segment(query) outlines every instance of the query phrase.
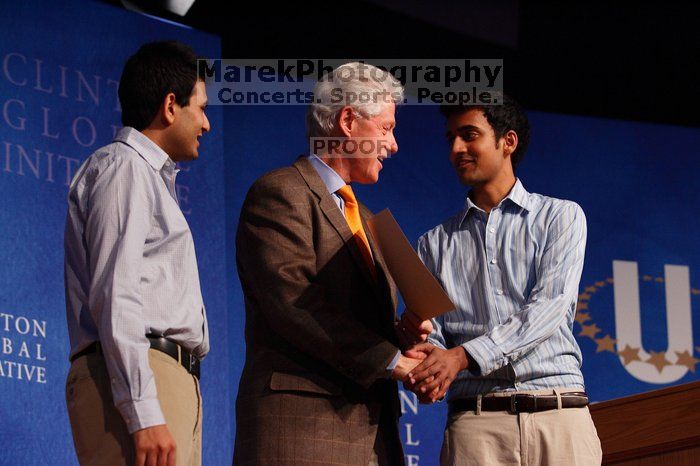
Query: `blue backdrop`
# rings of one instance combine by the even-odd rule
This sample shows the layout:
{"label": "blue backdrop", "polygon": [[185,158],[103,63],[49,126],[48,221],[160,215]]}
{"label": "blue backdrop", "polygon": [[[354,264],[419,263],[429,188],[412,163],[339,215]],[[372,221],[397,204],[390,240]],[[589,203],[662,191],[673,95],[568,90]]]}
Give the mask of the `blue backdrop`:
{"label": "blue backdrop", "polygon": [[[220,57],[219,38],[86,0],[73,0],[56,7],[34,0],[7,6],[0,22],[4,32],[0,48],[0,81],[2,113],[0,120],[0,289],[0,433],[4,449],[0,464],[75,464],[63,393],[69,347],[65,323],[62,268],[62,240],[68,182],[77,167],[93,150],[110,141],[120,119],[115,86],[125,59],[145,41],[172,38],[191,44],[202,56]],[[530,149],[518,172],[527,190],[577,201],[587,214],[589,233],[575,332],[584,354],[584,373],[591,399],[599,401],[697,380],[696,363],[700,347],[697,323],[691,323],[700,305],[700,253],[692,226],[699,212],[700,196],[694,186],[700,164],[700,132],[696,129],[529,112],[533,129]],[[230,465],[234,425],[232,407],[244,358],[243,301],[235,267],[234,239],[240,207],[249,185],[264,172],[293,162],[297,155],[308,152],[303,126],[305,108],[299,107],[209,107],[212,131],[204,137],[200,159],[178,177],[181,200],[195,238],[204,297],[211,322],[212,352],[203,364],[204,426],[204,459],[206,465]],[[404,106],[397,113],[399,153],[386,163],[378,185],[357,187],[357,196],[376,212],[389,206],[411,241],[462,207],[465,194],[448,162],[443,120],[435,107]],[[409,464],[436,464],[445,418],[445,405],[418,406],[412,394],[402,393],[402,432]]]}

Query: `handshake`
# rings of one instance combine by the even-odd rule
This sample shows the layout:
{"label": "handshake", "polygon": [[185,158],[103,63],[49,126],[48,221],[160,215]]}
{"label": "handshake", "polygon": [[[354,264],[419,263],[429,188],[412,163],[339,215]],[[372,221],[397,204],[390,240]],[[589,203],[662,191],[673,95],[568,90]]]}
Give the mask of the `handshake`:
{"label": "handshake", "polygon": [[406,309],[397,325],[396,331],[404,351],[392,373],[392,379],[403,382],[404,388],[415,393],[421,403],[429,404],[443,398],[452,382],[460,371],[469,368],[469,359],[465,350],[460,346],[447,350],[439,348],[427,342],[427,338],[434,328],[429,320],[423,320],[411,311]]}

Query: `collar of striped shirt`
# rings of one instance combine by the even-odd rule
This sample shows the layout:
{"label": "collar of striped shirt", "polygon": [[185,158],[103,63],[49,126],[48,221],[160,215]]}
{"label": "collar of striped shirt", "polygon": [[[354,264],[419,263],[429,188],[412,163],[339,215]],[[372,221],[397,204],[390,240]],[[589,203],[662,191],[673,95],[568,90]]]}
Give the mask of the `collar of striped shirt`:
{"label": "collar of striped shirt", "polygon": [[[523,186],[519,178],[517,179],[515,184],[507,196],[497,205],[500,206],[508,202],[512,203],[524,209],[529,212],[532,208],[532,202],[531,204],[530,194]],[[467,194],[466,198],[462,215],[461,214],[460,227],[471,210],[475,209],[483,212],[483,210],[472,201],[469,195],[471,191]]]}

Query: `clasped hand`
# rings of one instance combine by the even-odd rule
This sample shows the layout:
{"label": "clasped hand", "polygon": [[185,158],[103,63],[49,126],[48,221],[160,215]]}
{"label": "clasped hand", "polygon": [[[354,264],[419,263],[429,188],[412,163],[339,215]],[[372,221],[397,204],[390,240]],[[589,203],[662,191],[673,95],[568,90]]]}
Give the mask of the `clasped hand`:
{"label": "clasped hand", "polygon": [[451,384],[456,378],[458,373],[468,367],[468,359],[464,350],[461,346],[446,350],[437,347],[429,343],[419,343],[403,353],[406,357],[422,361],[409,372],[403,387],[416,393],[421,403],[432,403],[444,397]]}
{"label": "clasped hand", "polygon": [[406,389],[415,392],[421,403],[432,403],[444,396],[452,382],[460,371],[468,368],[468,359],[463,348],[459,347],[445,350],[426,342],[428,335],[434,330],[430,320],[423,320],[410,310],[405,310],[397,327],[397,333],[402,345],[405,350],[394,372],[394,378],[403,382]]}
{"label": "clasped hand", "polygon": [[402,349],[408,348],[418,343],[426,341],[433,328],[432,324],[430,320],[424,320],[410,310],[406,309],[402,315],[400,320],[397,324],[396,329],[396,333],[399,339]]}

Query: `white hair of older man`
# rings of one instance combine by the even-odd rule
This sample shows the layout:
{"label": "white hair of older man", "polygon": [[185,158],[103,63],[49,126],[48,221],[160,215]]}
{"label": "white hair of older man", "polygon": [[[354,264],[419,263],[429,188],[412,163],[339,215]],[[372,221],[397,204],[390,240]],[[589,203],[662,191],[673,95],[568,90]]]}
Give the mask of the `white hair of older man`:
{"label": "white hair of older man", "polygon": [[362,117],[370,118],[382,112],[386,105],[392,102],[397,105],[403,101],[404,91],[403,86],[391,73],[369,64],[357,62],[351,62],[339,66],[322,77],[314,88],[314,100],[308,109],[306,117],[307,134],[308,138],[317,137],[329,137],[336,126],[338,114],[343,107],[349,106]]}

